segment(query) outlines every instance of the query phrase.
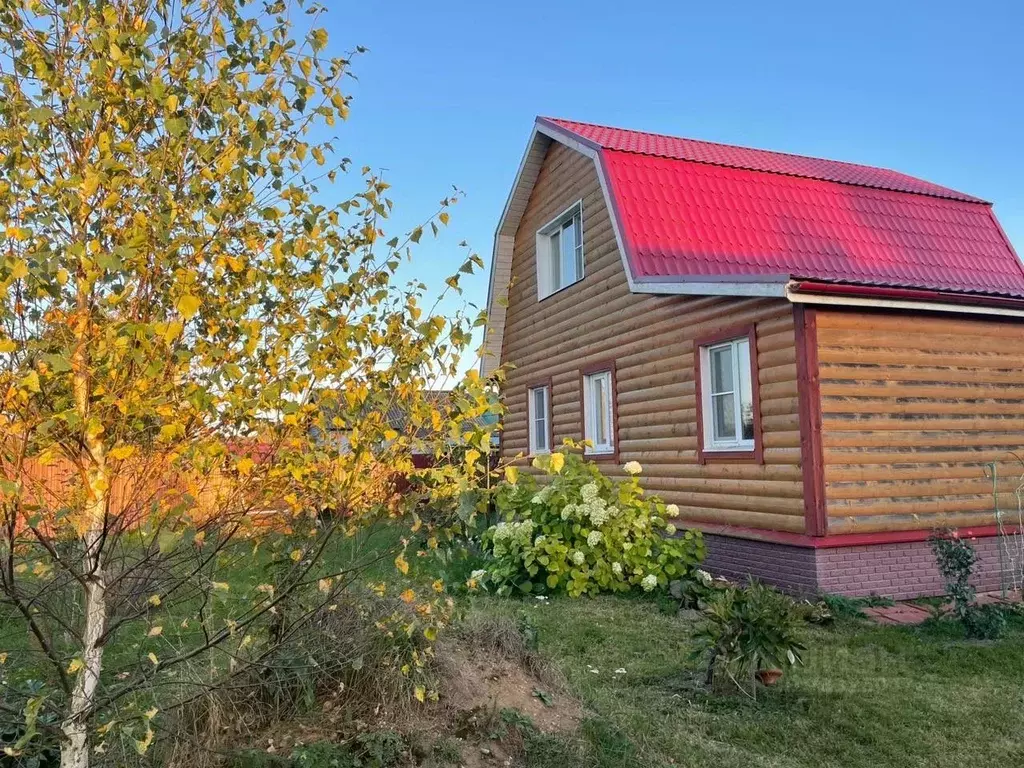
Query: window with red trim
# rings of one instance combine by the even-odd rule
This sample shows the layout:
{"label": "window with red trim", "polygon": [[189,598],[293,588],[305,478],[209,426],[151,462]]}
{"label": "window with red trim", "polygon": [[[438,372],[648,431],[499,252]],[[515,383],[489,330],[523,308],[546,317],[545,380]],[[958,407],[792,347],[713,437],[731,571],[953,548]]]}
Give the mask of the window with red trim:
{"label": "window with red trim", "polygon": [[584,452],[589,455],[607,455],[615,453],[614,417],[614,383],[611,369],[583,374],[583,385],[584,439],[589,443]]}
{"label": "window with red trim", "polygon": [[528,395],[529,447],[531,455],[547,454],[551,451],[550,390],[549,384],[528,388]]}

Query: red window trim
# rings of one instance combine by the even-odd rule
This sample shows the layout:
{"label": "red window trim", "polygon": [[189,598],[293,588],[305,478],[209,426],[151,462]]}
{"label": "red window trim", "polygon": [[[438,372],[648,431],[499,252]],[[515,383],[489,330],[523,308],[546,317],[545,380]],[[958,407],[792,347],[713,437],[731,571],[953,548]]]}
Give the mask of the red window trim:
{"label": "red window trim", "polygon": [[[697,427],[697,456],[699,464],[722,461],[731,462],[752,462],[758,464],[764,464],[764,455],[759,384],[757,359],[756,324],[750,323],[745,325],[726,328],[713,334],[706,335],[695,339],[693,350],[694,359]],[[753,414],[754,448],[749,451],[714,451],[705,449],[704,410],[702,379],[701,352],[702,348],[723,342],[741,338],[746,336],[749,341]]]}
{"label": "red window trim", "polygon": [[618,428],[616,359],[610,359],[589,365],[579,370],[579,389],[580,429],[581,441],[586,439],[585,424],[586,420],[584,395],[585,389],[585,377],[592,374],[610,372],[612,405],[612,420],[611,429],[613,449],[612,453],[588,453],[584,448],[584,457],[596,462],[619,462],[619,443]]}
{"label": "red window trim", "polygon": [[530,414],[531,390],[543,387],[547,388],[548,395],[546,399],[547,412],[546,419],[548,434],[548,453],[554,452],[553,407],[553,392],[552,377],[548,376],[527,383],[526,390],[527,449],[527,456],[545,455],[547,454],[534,454],[530,435],[532,430]]}

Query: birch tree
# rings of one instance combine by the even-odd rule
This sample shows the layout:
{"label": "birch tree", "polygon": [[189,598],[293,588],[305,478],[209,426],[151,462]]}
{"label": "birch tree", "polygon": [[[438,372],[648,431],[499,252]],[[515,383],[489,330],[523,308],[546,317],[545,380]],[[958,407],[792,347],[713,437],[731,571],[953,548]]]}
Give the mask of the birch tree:
{"label": "birch tree", "polygon": [[[352,535],[369,516],[403,514],[388,478],[411,470],[411,448],[442,452],[461,444],[460,460],[431,485],[455,494],[477,471],[489,437],[473,420],[491,408],[480,382],[470,375],[452,399],[430,397],[428,387],[453,376],[477,316],[443,318],[424,304],[424,285],[398,285],[394,272],[424,231],[446,225],[453,196],[406,237],[387,239],[388,185],[368,170],[353,171],[332,135],[349,113],[349,56],[329,55],[320,7],[282,0],[0,0],[0,612],[7,643],[1,655],[0,719],[21,724],[12,755],[41,733],[59,741],[62,766],[81,768],[118,733],[128,734],[141,754],[150,746],[159,703],[141,710],[137,694],[191,661],[229,647],[231,663],[260,657],[281,631],[281,605],[298,590],[313,590],[305,609],[336,598],[351,574],[332,572],[321,556],[336,535]],[[272,559],[289,569],[272,583],[231,581],[260,547],[279,547]],[[481,264],[470,255],[448,286]],[[406,415],[402,431],[385,418],[392,407]],[[341,181],[359,180],[356,194],[340,194]],[[218,596],[233,589],[230,606],[215,607]],[[112,648],[135,648],[111,661]]]}

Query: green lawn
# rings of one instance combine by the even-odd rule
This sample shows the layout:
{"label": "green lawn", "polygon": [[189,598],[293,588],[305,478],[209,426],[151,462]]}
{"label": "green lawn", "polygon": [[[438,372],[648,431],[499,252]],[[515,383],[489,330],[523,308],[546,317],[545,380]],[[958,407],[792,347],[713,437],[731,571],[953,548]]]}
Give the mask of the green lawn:
{"label": "green lawn", "polygon": [[989,768],[1024,765],[1024,621],[1016,617],[1002,640],[990,643],[966,642],[955,625],[932,625],[919,628],[879,627],[856,619],[810,629],[806,665],[790,672],[776,689],[761,691],[756,702],[740,693],[710,696],[695,685],[695,666],[688,661],[690,625],[649,601],[608,597],[597,599],[555,599],[547,603],[479,598],[470,601],[470,612],[528,614],[539,630],[540,651],[564,673],[572,690],[591,713],[575,744],[544,741],[533,744],[527,758],[531,766],[705,766],[747,768],[751,766],[924,767],[979,765]]}
{"label": "green lawn", "polygon": [[[523,616],[538,630],[539,654],[565,676],[569,690],[587,711],[578,733],[526,739],[526,762],[529,768],[642,768],[665,766],[748,768],[763,766],[822,768],[951,768],[968,765],[995,768],[1024,765],[1024,616],[1013,617],[1003,638],[995,642],[965,641],[959,626],[945,621],[916,628],[884,627],[849,618],[809,629],[805,665],[789,671],[779,687],[761,690],[756,701],[738,691],[708,694],[698,683],[697,663],[690,661],[692,623],[662,610],[654,599],[614,597],[540,600],[477,596],[455,598],[466,616],[505,615],[520,623]],[[364,580],[395,577],[390,548],[397,544],[397,530],[385,527],[356,540],[339,540],[327,558],[335,565],[379,553],[381,561],[360,577]],[[184,637],[170,631],[166,635],[110,650],[109,665],[113,671],[124,654],[137,656],[158,643],[183,642]],[[414,578],[429,583],[439,575],[430,558],[411,557]],[[448,565],[445,581],[459,584],[475,563]]]}

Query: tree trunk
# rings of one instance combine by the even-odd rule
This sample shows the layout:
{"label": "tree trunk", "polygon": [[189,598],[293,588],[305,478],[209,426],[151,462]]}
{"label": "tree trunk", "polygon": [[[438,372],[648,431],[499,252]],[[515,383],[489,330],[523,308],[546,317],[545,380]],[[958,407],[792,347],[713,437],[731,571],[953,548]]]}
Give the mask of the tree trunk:
{"label": "tree trunk", "polygon": [[[99,525],[90,528],[85,537],[86,550],[83,560],[85,574],[84,599],[85,621],[81,647],[83,666],[78,672],[72,692],[71,705],[67,716],[62,724],[64,739],[61,746],[61,768],[88,768],[90,740],[88,730],[91,709],[99,683],[103,658],[103,647],[98,643],[105,630],[107,617],[106,588],[101,559],[103,512],[98,515]],[[105,503],[105,493],[99,503],[97,499],[92,504]]]}
{"label": "tree trunk", "polygon": [[76,410],[84,425],[82,463],[85,468],[88,495],[85,510],[82,565],[84,622],[80,647],[82,664],[76,674],[69,707],[62,722],[61,768],[88,768],[90,761],[90,744],[89,729],[93,706],[102,670],[103,646],[99,643],[106,629],[107,609],[103,546],[110,481],[106,461],[106,448],[102,439],[102,428],[91,420],[89,359],[87,351],[89,328],[87,295],[80,288],[78,300],[80,313],[76,326],[76,343],[73,359],[73,392]]}

